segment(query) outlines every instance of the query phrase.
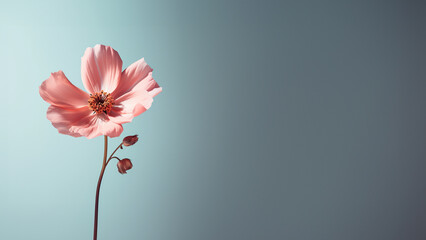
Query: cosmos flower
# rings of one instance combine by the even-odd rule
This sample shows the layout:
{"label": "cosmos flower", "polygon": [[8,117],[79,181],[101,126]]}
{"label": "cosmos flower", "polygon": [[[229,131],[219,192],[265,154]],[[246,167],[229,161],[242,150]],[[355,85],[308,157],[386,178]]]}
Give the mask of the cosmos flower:
{"label": "cosmos flower", "polygon": [[80,89],[70,82],[62,71],[52,73],[50,77],[42,83],[39,89],[40,96],[51,105],[47,112],[47,117],[60,133],[78,137],[84,136],[90,139],[102,135],[113,137],[119,137],[123,130],[122,124],[131,122],[134,117],[149,109],[153,101],[153,97],[163,90],[152,77],[152,69],[142,58],[132,64],[122,72],[122,61],[118,53],[111,46],[97,45],[93,48],[87,48],[81,61],[81,73],[83,84],[87,92]]}

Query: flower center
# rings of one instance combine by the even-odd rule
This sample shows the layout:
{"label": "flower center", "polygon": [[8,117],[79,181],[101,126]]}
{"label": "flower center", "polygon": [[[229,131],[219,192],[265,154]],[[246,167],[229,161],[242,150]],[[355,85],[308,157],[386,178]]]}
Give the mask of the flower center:
{"label": "flower center", "polygon": [[109,113],[114,103],[114,100],[110,94],[110,93],[105,92],[102,90],[101,92],[93,93],[95,94],[90,94],[90,97],[88,101],[89,105],[89,108],[95,113]]}

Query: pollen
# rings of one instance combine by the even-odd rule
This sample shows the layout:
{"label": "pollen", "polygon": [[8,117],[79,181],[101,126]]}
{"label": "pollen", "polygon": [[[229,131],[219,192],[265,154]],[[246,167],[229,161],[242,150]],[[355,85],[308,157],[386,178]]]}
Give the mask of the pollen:
{"label": "pollen", "polygon": [[114,100],[110,94],[110,93],[105,92],[102,90],[101,92],[93,93],[95,94],[90,94],[90,97],[88,101],[89,107],[94,113],[104,113],[106,114],[110,112],[114,104]]}

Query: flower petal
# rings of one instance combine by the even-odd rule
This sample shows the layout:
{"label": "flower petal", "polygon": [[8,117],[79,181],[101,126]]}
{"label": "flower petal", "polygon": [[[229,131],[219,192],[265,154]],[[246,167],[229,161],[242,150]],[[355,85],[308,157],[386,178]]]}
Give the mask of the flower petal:
{"label": "flower petal", "polygon": [[153,100],[152,96],[146,89],[146,82],[141,81],[129,91],[115,100],[115,104],[112,110],[109,114],[111,120],[119,124],[129,122],[135,117],[139,115],[144,112],[151,107]]}
{"label": "flower petal", "polygon": [[47,114],[47,118],[51,121],[53,126],[58,129],[58,132],[63,134],[70,135],[75,137],[79,137],[83,135],[76,132],[69,130],[79,124],[84,124],[81,119],[87,119],[93,112],[86,106],[81,108],[73,109],[67,109],[51,105],[48,109]]}
{"label": "flower petal", "polygon": [[162,93],[162,89],[158,84],[153,78],[152,76],[152,72],[150,72],[147,77],[142,80],[141,83],[142,84],[144,89],[146,89],[151,96],[152,98],[159,94],[161,91]]}
{"label": "flower petal", "polygon": [[87,118],[83,119],[75,126],[71,127],[70,131],[75,132],[90,139],[101,135],[105,135],[111,137],[116,137],[120,136],[123,130],[121,124],[118,124],[111,121],[106,114],[93,114]]}
{"label": "flower petal", "polygon": [[111,47],[97,44],[94,48],[87,48],[82,58],[81,67],[81,72],[83,83],[87,91],[91,93],[99,92],[102,90],[110,93],[114,91],[119,83],[120,82],[122,66],[122,61],[118,53]]}
{"label": "flower petal", "polygon": [[53,126],[58,129],[59,133],[70,135],[76,137],[84,136],[90,139],[102,135],[106,135],[110,137],[117,137],[121,134],[123,130],[122,126],[111,121],[108,118],[105,114],[95,114],[90,110],[88,106],[76,109],[67,109],[51,105],[49,108],[47,114],[47,118],[51,121]]}
{"label": "flower petal", "polygon": [[153,97],[157,95],[162,90],[152,77],[152,73],[153,69],[145,62],[144,58],[143,58],[131,64],[128,68],[126,68],[123,72],[121,76],[121,80],[119,85],[116,90],[111,95],[116,99],[131,90],[136,85],[143,82],[144,89]]}
{"label": "flower petal", "polygon": [[119,106],[114,106],[110,112],[108,114],[109,119],[114,122],[120,124],[128,123],[131,122],[134,117],[133,113],[132,112],[128,113],[123,112],[122,110],[123,108]]}
{"label": "flower petal", "polygon": [[62,71],[57,71],[59,72],[52,73],[50,77],[42,83],[39,89],[39,93],[42,98],[47,102],[51,104],[59,107],[70,108],[79,108],[88,105],[87,101],[89,97],[88,94],[72,84],[66,77]]}

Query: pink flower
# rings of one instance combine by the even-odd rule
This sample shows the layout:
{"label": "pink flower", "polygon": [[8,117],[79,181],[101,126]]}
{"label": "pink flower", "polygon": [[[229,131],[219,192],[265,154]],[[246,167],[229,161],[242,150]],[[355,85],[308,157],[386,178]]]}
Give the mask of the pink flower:
{"label": "pink flower", "polygon": [[138,140],[138,135],[134,135],[132,136],[128,136],[124,138],[122,144],[125,146],[131,146],[135,144]]}
{"label": "pink flower", "polygon": [[126,158],[125,159],[119,160],[117,164],[117,166],[119,173],[123,174],[127,173],[126,171],[131,169],[133,165],[132,164],[130,160],[131,159]]}
{"label": "pink flower", "polygon": [[131,122],[133,118],[149,109],[153,101],[153,97],[163,90],[152,77],[152,68],[145,62],[143,58],[135,62],[122,72],[122,61],[118,53],[111,46],[97,45],[93,48],[87,48],[81,62],[81,73],[84,86],[88,93],[83,91],[72,84],[66,77],[62,71],[55,72],[39,86],[39,93],[44,100],[52,105],[47,110],[47,118],[51,121],[53,126],[58,129],[59,133],[70,135],[76,137],[84,136],[90,139],[102,135],[117,137],[123,132],[122,124]]}

